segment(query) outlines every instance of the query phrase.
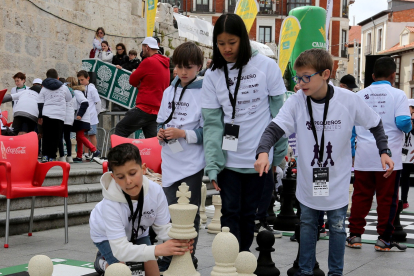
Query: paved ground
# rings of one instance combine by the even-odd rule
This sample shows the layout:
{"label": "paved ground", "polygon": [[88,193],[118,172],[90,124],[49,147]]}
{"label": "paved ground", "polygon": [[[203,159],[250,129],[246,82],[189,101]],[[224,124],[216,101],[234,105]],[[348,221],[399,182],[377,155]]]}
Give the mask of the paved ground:
{"label": "paved ground", "polygon": [[[31,257],[38,254],[44,254],[54,258],[64,258],[87,261],[93,261],[96,250],[89,237],[89,225],[83,225],[81,226],[74,226],[69,228],[69,243],[64,245],[64,233],[63,229],[58,229],[45,231],[34,233],[32,237],[25,235],[11,236],[9,241],[10,247],[9,249],[0,248],[0,268],[4,268],[21,264],[28,263]],[[364,244],[362,250],[346,249],[344,274],[355,276],[376,275],[380,276],[391,275],[412,275],[413,263],[414,249],[408,249],[407,252],[391,252],[387,253],[375,252],[373,245],[368,244]],[[276,252],[272,253],[273,260],[281,271],[281,275],[286,275],[287,270],[291,267],[297,252],[297,244],[289,241],[289,237],[285,237],[276,240],[274,247]],[[198,248],[196,256],[199,258],[199,271],[202,276],[206,276],[210,275],[214,262],[211,250],[211,245],[215,235],[208,234],[204,228],[200,232],[200,236]],[[323,271],[327,272],[328,241],[319,241],[317,247],[317,258]],[[412,207],[408,211],[414,212],[414,188],[409,193],[410,204]],[[255,251],[256,243],[252,245],[251,251],[257,256],[258,252]],[[4,239],[0,239],[2,244]]]}

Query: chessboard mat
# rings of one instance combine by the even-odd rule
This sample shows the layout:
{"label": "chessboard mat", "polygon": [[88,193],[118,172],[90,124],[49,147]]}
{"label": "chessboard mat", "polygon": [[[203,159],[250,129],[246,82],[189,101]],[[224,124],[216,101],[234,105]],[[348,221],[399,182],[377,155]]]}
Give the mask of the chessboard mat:
{"label": "chessboard mat", "polygon": [[[377,240],[378,234],[376,230],[377,222],[377,214],[376,210],[371,210],[366,218],[365,232],[362,236],[362,243],[375,244]],[[414,248],[414,213],[403,211],[400,216],[400,220],[404,230],[407,234],[407,240],[400,243],[407,245],[407,247]],[[292,236],[294,232],[292,231],[283,231],[283,236]],[[326,229],[327,235],[326,237],[321,237],[320,240],[329,240],[329,229]],[[349,232],[348,223],[348,214],[345,222],[346,226],[346,231],[348,235]],[[324,219],[327,221],[327,217],[325,213]]]}
{"label": "chessboard mat", "polygon": [[[52,260],[54,267],[52,276],[99,276],[99,274],[95,272],[94,263],[81,261],[66,259],[54,258],[50,260]],[[6,275],[15,276],[29,276],[27,270],[28,264],[21,265],[5,268],[0,269],[0,276]]]}

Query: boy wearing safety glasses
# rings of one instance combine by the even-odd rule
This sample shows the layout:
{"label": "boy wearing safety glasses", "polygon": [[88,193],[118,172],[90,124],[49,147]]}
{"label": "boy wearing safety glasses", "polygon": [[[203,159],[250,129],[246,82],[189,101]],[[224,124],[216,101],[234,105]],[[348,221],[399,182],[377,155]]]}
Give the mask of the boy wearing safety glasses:
{"label": "boy wearing safety glasses", "polygon": [[[297,134],[298,166],[296,197],[300,203],[301,211],[300,235],[301,237],[299,263],[300,271],[297,275],[312,275],[315,263],[315,251],[318,232],[318,217],[320,211],[326,211],[330,227],[328,275],[343,275],[345,244],[346,237],[345,220],[349,197],[349,180],[351,176],[351,167],[352,161],[350,147],[350,142],[353,126],[358,125],[370,130],[374,136],[380,153],[387,150],[388,146],[381,119],[362,99],[352,92],[338,87],[334,87],[328,84],[329,78],[332,72],[333,62],[329,53],[321,49],[312,49],[304,52],[296,59],[294,66],[297,74],[293,79],[300,85],[300,90],[289,98],[279,112],[266,129],[261,138],[257,151],[257,160],[254,167],[261,174],[269,169],[268,153],[272,146],[282,137],[288,137],[293,133]],[[388,177],[392,172],[394,164],[387,154],[381,154],[380,158],[382,166],[385,172],[384,177]]]}

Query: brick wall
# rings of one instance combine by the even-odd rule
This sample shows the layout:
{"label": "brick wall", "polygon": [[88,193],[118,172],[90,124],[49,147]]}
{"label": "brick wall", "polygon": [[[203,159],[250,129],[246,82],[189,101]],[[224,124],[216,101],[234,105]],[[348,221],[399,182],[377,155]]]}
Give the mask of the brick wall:
{"label": "brick wall", "polygon": [[275,40],[276,44],[279,44],[279,40],[280,36],[281,27],[283,20],[281,19],[275,19]]}
{"label": "brick wall", "polygon": [[340,48],[338,44],[340,43],[339,37],[340,35],[340,22],[338,21],[332,21],[332,35],[330,43],[332,45],[331,48],[331,54],[334,56],[340,56]]}
{"label": "brick wall", "polygon": [[411,10],[406,10],[395,12],[393,12],[392,17],[392,22],[412,22],[414,17],[414,9],[409,9]]}
{"label": "brick wall", "polygon": [[220,16],[212,16],[212,25],[214,26],[219,17]]}
{"label": "brick wall", "polygon": [[[225,7],[225,0],[216,0],[216,4],[215,9],[216,13],[224,13]],[[214,10],[214,7],[213,8]]]}
{"label": "brick wall", "polygon": [[256,18],[251,28],[249,35],[250,39],[256,41],[256,28],[257,18]]}

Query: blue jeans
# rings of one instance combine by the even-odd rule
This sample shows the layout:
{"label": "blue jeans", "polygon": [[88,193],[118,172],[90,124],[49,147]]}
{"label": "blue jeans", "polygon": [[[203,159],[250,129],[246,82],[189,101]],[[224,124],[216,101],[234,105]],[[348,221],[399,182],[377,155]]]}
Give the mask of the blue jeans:
{"label": "blue jeans", "polygon": [[[300,223],[300,247],[299,264],[302,274],[307,275],[313,275],[313,270],[316,258],[315,253],[318,230],[318,220],[320,212],[321,211],[312,209],[300,203],[301,210]],[[345,221],[348,205],[335,210],[326,211],[329,225],[329,248],[328,267],[329,269],[328,276],[340,276],[343,272],[346,234],[345,225]]]}
{"label": "blue jeans", "polygon": [[[106,240],[99,243],[94,243],[96,247],[97,247],[103,258],[107,261],[108,265],[110,265],[114,263],[119,263],[119,260],[118,260],[113,256],[111,248],[108,240]],[[142,244],[151,245],[151,242],[149,236],[138,238],[134,244],[138,245]]]}
{"label": "blue jeans", "polygon": [[266,174],[261,177],[260,178],[258,173],[240,173],[227,169],[225,169],[218,174],[218,185],[221,189],[220,194],[222,201],[222,206],[221,227],[230,227],[230,231],[238,239],[240,252],[249,250],[254,238],[255,216],[259,203],[267,176]]}

